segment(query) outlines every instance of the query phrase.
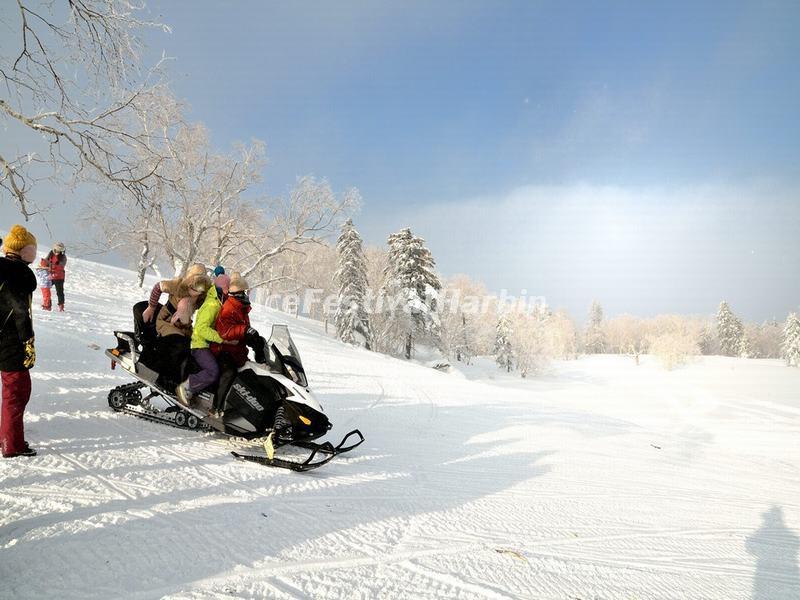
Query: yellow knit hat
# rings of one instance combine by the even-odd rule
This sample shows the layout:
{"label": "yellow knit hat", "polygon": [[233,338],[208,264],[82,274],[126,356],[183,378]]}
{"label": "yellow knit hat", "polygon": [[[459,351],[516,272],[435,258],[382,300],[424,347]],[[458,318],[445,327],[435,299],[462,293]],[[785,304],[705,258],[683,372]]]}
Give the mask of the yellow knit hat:
{"label": "yellow knit hat", "polygon": [[25,247],[31,245],[36,246],[37,242],[35,236],[22,226],[16,223],[11,229],[9,233],[3,239],[3,246],[6,251],[17,253]]}

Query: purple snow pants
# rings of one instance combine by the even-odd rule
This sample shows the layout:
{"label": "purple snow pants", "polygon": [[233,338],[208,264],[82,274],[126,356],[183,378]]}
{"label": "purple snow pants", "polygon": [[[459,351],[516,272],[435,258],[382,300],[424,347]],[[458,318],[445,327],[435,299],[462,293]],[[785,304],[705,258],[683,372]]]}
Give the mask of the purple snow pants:
{"label": "purple snow pants", "polygon": [[218,381],[219,375],[219,367],[216,359],[211,350],[207,348],[191,350],[192,356],[201,370],[189,376],[189,391],[192,393],[198,393],[213,385]]}

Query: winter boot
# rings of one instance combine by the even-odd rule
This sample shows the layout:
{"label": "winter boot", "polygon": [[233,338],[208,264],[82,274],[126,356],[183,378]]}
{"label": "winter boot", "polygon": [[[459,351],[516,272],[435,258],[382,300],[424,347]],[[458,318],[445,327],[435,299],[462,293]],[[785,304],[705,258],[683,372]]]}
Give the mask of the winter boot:
{"label": "winter boot", "polygon": [[59,307],[59,312],[64,312],[64,304],[60,304],[58,305]]}
{"label": "winter boot", "polygon": [[177,386],[176,390],[176,394],[178,402],[185,407],[190,408],[192,404],[192,399],[194,394],[188,389],[188,380]]}
{"label": "winter boot", "polygon": [[3,458],[11,458],[21,456],[28,457],[37,456],[37,451],[29,446],[28,442],[26,442],[23,450],[15,453],[3,454]]}

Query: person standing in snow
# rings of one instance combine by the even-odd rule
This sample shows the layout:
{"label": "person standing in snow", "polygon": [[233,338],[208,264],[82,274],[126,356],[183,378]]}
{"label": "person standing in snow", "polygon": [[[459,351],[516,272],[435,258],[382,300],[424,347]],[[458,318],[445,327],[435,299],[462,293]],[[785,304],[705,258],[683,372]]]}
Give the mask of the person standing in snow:
{"label": "person standing in snow", "polygon": [[35,270],[35,273],[42,296],[42,303],[41,308],[44,310],[50,311],[52,307],[52,300],[51,291],[52,283],[50,275],[50,271],[46,258],[41,258],[39,265]]}
{"label": "person standing in snow", "polygon": [[0,313],[2,317],[0,329],[0,373],[2,380],[2,410],[0,414],[0,448],[4,458],[23,456],[35,456],[36,452],[24,439],[23,415],[31,395],[31,380],[29,371],[35,363],[34,335],[31,310],[32,297],[37,285],[36,277],[28,266],[36,259],[37,244],[35,236],[20,225],[14,225],[4,240],[3,249],[6,257],[0,259]]}
{"label": "person standing in snow", "polygon": [[50,271],[51,280],[53,285],[56,289],[59,311],[63,313],[65,304],[64,291],[65,269],[67,258],[64,243],[58,242],[53,245],[52,249],[48,254],[46,258]]}

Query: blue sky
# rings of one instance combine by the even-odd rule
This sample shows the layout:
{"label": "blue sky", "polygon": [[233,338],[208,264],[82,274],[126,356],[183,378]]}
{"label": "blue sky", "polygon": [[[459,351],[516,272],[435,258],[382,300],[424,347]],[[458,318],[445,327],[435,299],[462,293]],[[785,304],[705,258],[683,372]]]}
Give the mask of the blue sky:
{"label": "blue sky", "polygon": [[149,10],[174,30],[148,34],[149,57],[167,53],[173,88],[192,105],[191,119],[206,122],[219,149],[252,137],[266,140],[269,160],[264,186],[273,195],[287,190],[296,176],[310,173],[329,179],[335,189],[359,187],[365,202],[355,222],[368,242],[381,245],[389,233],[408,226],[427,239],[443,274],[466,273],[494,289],[527,290],[582,317],[593,297],[599,299],[608,313],[713,312],[723,296],[747,318],[762,319],[800,308],[800,194],[800,68],[800,3],[792,2],[299,2],[149,0]]}

